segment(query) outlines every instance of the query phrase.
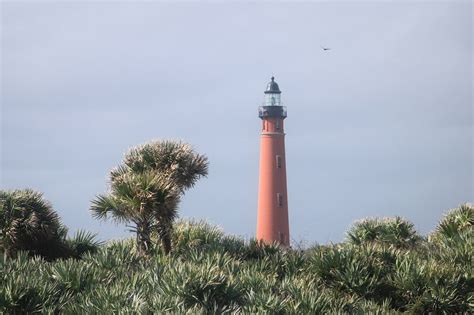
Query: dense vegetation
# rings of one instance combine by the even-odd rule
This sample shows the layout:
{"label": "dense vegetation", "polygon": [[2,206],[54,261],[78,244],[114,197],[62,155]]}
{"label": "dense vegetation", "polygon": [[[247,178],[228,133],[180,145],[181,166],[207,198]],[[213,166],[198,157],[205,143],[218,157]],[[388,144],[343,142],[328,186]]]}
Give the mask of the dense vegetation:
{"label": "dense vegetation", "polygon": [[85,252],[93,252],[97,250],[100,243],[95,240],[95,236],[89,232],[79,231],[71,238],[67,236],[68,230],[60,221],[59,217],[48,201],[44,199],[42,194],[29,189],[24,190],[0,191],[0,253],[3,253],[4,259],[16,257],[18,251],[26,251],[31,256],[37,255],[42,257],[47,260],[52,260],[60,258],[79,258]]}
{"label": "dense vegetation", "polygon": [[19,252],[15,259],[3,259],[0,264],[0,313],[44,312],[79,313],[163,313],[223,313],[228,312],[286,314],[309,314],[334,312],[361,313],[375,312],[379,313],[398,312],[425,313],[466,313],[474,311],[473,244],[474,206],[463,205],[448,214],[440,223],[435,232],[426,239],[417,235],[411,224],[399,218],[382,220],[369,219],[356,223],[348,233],[347,242],[304,249],[286,249],[275,246],[268,246],[226,235],[221,231],[204,223],[181,222],[176,225],[172,234],[173,251],[168,256],[160,249],[152,255],[144,257],[137,254],[137,247],[133,240],[113,241],[103,245],[91,244],[92,251],[83,251],[78,258],[60,259],[49,262],[39,256],[31,257],[25,252]]}
{"label": "dense vegetation", "polygon": [[40,193],[30,190],[0,191],[0,313],[20,314],[27,313],[105,314],[112,313],[234,313],[297,314],[344,313],[474,313],[473,255],[474,251],[474,206],[466,204],[450,211],[440,222],[434,232],[426,237],[419,235],[411,223],[401,218],[366,219],[355,223],[348,232],[346,241],[338,244],[316,245],[309,248],[286,248],[226,235],[220,230],[203,222],[175,222],[179,201],[182,195],[202,177],[207,175],[208,162],[206,157],[195,152],[188,144],[170,141],[154,141],[131,149],[125,156],[121,164],[110,172],[110,190],[92,200],[91,211],[97,219],[113,218],[117,223],[125,223],[137,237],[124,240],[101,243],[92,234],[81,231],[70,237],[50,203]]}

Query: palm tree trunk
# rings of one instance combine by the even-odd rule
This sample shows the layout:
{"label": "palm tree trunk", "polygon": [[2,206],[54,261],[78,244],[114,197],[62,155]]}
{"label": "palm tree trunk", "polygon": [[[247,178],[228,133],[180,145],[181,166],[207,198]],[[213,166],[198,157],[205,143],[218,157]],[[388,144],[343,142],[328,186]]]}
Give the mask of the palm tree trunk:
{"label": "palm tree trunk", "polygon": [[149,227],[147,223],[142,223],[137,225],[137,249],[138,255],[144,257],[144,256],[148,256],[151,250],[150,228]]}
{"label": "palm tree trunk", "polygon": [[141,233],[137,225],[136,237],[137,251],[137,252],[139,256],[144,256],[145,252],[144,245],[142,241],[142,238],[140,234]]}
{"label": "palm tree trunk", "polygon": [[172,248],[171,236],[170,234],[166,234],[166,236],[162,237],[162,246],[165,254],[167,255],[171,252]]}
{"label": "palm tree trunk", "polygon": [[162,245],[163,252],[167,255],[171,253],[172,247],[172,229],[173,228],[168,225],[164,225],[166,226],[161,226],[159,229],[159,233]]}

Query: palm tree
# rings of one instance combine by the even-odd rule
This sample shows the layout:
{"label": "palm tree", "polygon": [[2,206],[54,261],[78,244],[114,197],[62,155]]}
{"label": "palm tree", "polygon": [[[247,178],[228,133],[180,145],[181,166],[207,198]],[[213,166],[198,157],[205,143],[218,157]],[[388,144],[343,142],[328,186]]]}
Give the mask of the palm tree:
{"label": "palm tree", "polygon": [[166,226],[176,217],[176,212],[179,199],[179,191],[170,178],[161,174],[157,174],[149,171],[138,173],[133,172],[126,167],[120,167],[114,171],[114,176],[111,182],[110,193],[107,195],[99,195],[92,203],[91,209],[95,218],[102,219],[106,219],[110,214],[117,223],[132,223],[130,229],[137,234],[137,248],[139,255],[144,256],[150,253],[152,248],[151,235],[152,231],[160,231],[165,230]]}
{"label": "palm tree", "polygon": [[[155,140],[130,149],[125,156],[123,166],[127,167],[132,171],[136,173],[141,173],[145,171],[151,171],[168,176],[179,189],[182,194],[186,190],[194,186],[198,179],[207,176],[208,172],[208,160],[206,156],[196,153],[193,149],[191,145],[180,141],[160,140]],[[123,170],[119,167],[111,172],[111,179],[113,180],[115,176],[120,176]]]}
{"label": "palm tree", "polygon": [[28,189],[23,190],[0,191],[0,248],[4,253],[4,257],[15,257],[17,252],[21,250],[29,251],[32,255],[36,254],[41,255],[47,258],[56,258],[64,254],[63,239],[67,230],[61,224],[58,216],[48,201],[44,199],[41,193]]}
{"label": "palm tree", "polygon": [[[186,190],[194,186],[199,179],[208,175],[208,160],[206,156],[196,153],[191,145],[180,141],[156,140],[131,148],[125,156],[122,164],[111,172],[110,177],[112,183],[123,177],[125,173],[142,174],[149,173],[157,175],[162,181],[165,177],[178,191],[176,198],[184,194]],[[165,253],[170,253],[172,246],[172,227],[176,214],[176,203],[162,203],[156,206],[159,208],[153,212],[155,215],[154,221],[160,223],[155,226],[154,232],[156,232],[160,239]]]}

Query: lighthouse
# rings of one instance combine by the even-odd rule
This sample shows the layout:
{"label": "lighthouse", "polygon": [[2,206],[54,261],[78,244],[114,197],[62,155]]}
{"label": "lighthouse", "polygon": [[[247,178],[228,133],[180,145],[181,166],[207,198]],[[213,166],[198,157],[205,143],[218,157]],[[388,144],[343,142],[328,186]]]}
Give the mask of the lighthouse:
{"label": "lighthouse", "polygon": [[281,92],[278,85],[272,77],[264,93],[264,101],[263,105],[259,107],[259,116],[262,121],[262,126],[260,142],[259,182],[257,228],[256,238],[268,244],[275,242],[283,246],[290,246],[289,235],[288,204],[287,191],[286,170],[284,120],[287,116],[286,106],[282,106],[281,99]]}

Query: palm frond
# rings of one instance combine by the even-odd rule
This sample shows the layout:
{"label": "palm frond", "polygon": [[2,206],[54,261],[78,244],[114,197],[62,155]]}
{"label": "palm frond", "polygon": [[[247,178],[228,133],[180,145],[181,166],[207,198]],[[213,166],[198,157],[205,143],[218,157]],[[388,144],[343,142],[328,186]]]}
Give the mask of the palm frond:
{"label": "palm frond", "polygon": [[157,173],[164,174],[172,178],[181,191],[183,191],[193,186],[199,178],[207,176],[208,172],[208,160],[206,156],[196,153],[191,145],[181,141],[155,140],[130,149],[126,155],[123,163],[135,172],[139,173],[151,170]]}
{"label": "palm frond", "polygon": [[86,253],[94,253],[98,251],[99,247],[103,245],[103,242],[96,240],[97,235],[93,233],[82,230],[78,230],[73,237],[67,240],[67,243],[72,252],[74,256],[78,258],[82,257]]}
{"label": "palm frond", "polygon": [[117,207],[116,202],[113,197],[104,195],[98,195],[92,202],[90,209],[92,212],[93,217],[97,218],[98,219],[106,219],[108,213],[116,209]]}

